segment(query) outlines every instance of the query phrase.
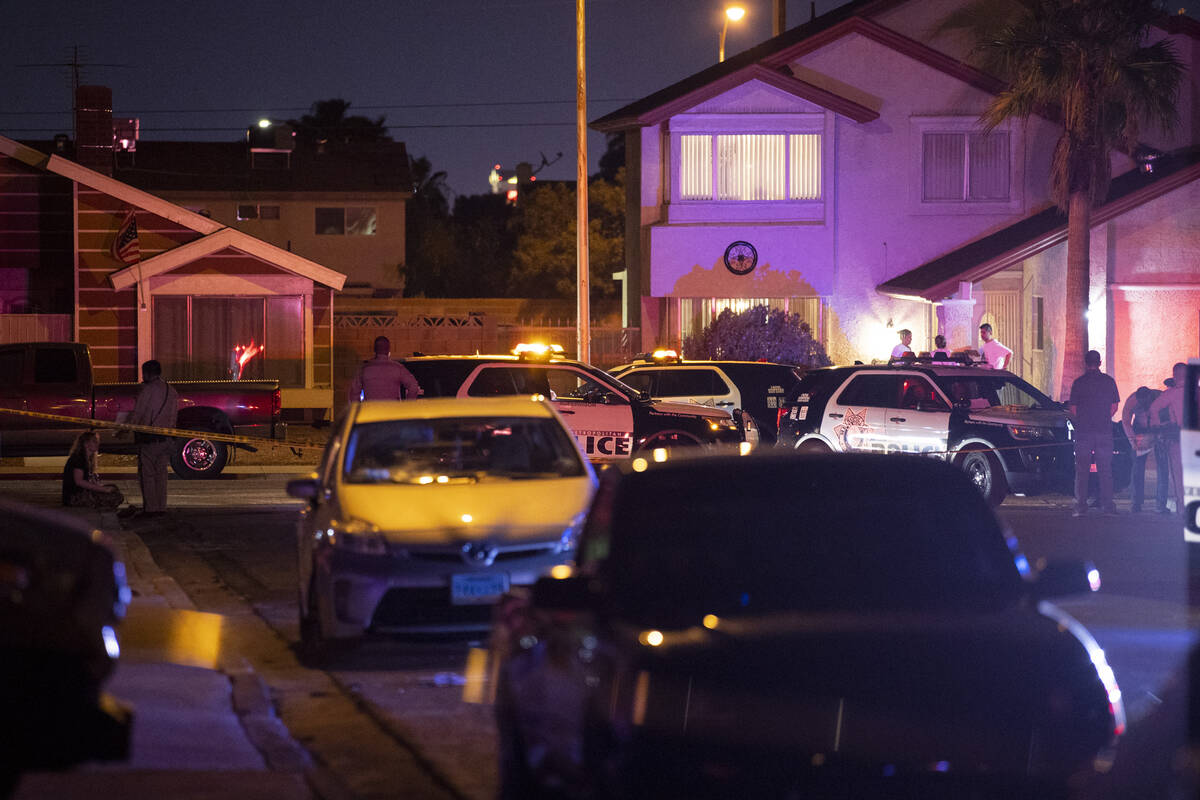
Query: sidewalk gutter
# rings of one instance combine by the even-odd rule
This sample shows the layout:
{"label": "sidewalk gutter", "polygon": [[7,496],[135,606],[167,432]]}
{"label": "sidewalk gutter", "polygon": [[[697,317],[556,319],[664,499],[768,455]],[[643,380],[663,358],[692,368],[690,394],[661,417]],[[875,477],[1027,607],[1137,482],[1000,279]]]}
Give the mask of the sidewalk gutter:
{"label": "sidewalk gutter", "polygon": [[[73,772],[58,774],[40,773],[27,776],[15,800],[34,800],[90,796],[88,788],[81,786],[77,795],[75,785],[79,777],[116,790],[134,792],[168,779],[166,773],[177,772],[183,785],[193,780],[198,797],[226,782],[231,796],[239,795],[239,785],[252,797],[274,800],[345,800],[349,795],[326,769],[314,763],[308,753],[292,736],[277,715],[266,686],[247,659],[222,647],[214,673],[228,680],[228,693],[213,684],[207,709],[187,709],[183,691],[176,697],[167,687],[172,686],[172,675],[206,683],[202,668],[150,662],[123,663],[117,668],[140,685],[139,675],[146,675],[150,684],[157,683],[164,697],[149,695],[141,700],[159,723],[175,714],[198,713],[218,731],[222,712],[213,717],[214,697],[227,696],[224,717],[232,716],[261,762],[257,770],[231,769],[204,763],[213,753],[179,754],[181,760],[195,762],[189,768],[206,770],[189,778],[188,769],[120,763],[84,766]],[[89,509],[65,509],[109,534],[126,571],[126,578],[133,595],[129,617],[174,611],[195,612],[197,607],[174,579],[160,568],[146,544],[136,532],[122,527],[114,512]],[[261,766],[265,764],[267,773],[278,773],[283,780],[267,780]],[[297,776],[294,783],[283,777],[288,775]],[[125,693],[139,690],[127,685]],[[140,690],[155,692],[149,685]],[[113,694],[123,694],[117,686]]]}

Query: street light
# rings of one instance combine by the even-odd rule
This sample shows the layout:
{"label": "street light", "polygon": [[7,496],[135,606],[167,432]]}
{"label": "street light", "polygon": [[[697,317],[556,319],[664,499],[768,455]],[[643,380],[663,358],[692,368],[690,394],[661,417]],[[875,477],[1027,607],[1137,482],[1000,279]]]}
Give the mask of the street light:
{"label": "street light", "polygon": [[725,40],[729,21],[738,22],[745,16],[745,7],[734,5],[725,8],[725,19],[721,31],[719,41],[719,62],[725,61]]}

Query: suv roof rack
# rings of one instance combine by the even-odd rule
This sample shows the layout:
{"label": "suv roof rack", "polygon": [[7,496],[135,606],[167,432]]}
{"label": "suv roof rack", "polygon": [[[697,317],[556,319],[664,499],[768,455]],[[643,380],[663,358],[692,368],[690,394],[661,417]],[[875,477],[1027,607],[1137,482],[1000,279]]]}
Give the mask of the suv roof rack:
{"label": "suv roof rack", "polygon": [[932,352],[921,352],[920,354],[890,357],[886,364],[890,366],[894,365],[909,366],[918,365],[971,367],[986,364],[986,362],[976,350],[967,350],[950,353],[938,351],[939,355],[935,358]]}

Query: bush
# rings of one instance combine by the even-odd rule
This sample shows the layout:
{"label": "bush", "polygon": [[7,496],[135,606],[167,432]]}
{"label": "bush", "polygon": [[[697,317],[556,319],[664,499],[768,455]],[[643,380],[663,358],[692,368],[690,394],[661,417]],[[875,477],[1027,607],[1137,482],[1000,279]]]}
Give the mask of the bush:
{"label": "bush", "polygon": [[712,324],[696,334],[686,337],[683,343],[684,356],[693,359],[762,360],[812,368],[831,364],[822,343],[813,337],[810,326],[801,320],[800,315],[759,305],[737,314],[728,309],[724,310]]}

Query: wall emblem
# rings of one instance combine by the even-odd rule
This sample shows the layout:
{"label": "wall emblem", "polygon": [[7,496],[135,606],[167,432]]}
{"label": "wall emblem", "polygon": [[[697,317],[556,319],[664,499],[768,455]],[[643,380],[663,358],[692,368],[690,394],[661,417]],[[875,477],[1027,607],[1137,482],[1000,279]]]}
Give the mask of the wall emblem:
{"label": "wall emblem", "polygon": [[726,248],[723,258],[725,265],[729,271],[737,275],[745,275],[754,270],[757,264],[758,255],[754,246],[747,241],[735,241]]}

